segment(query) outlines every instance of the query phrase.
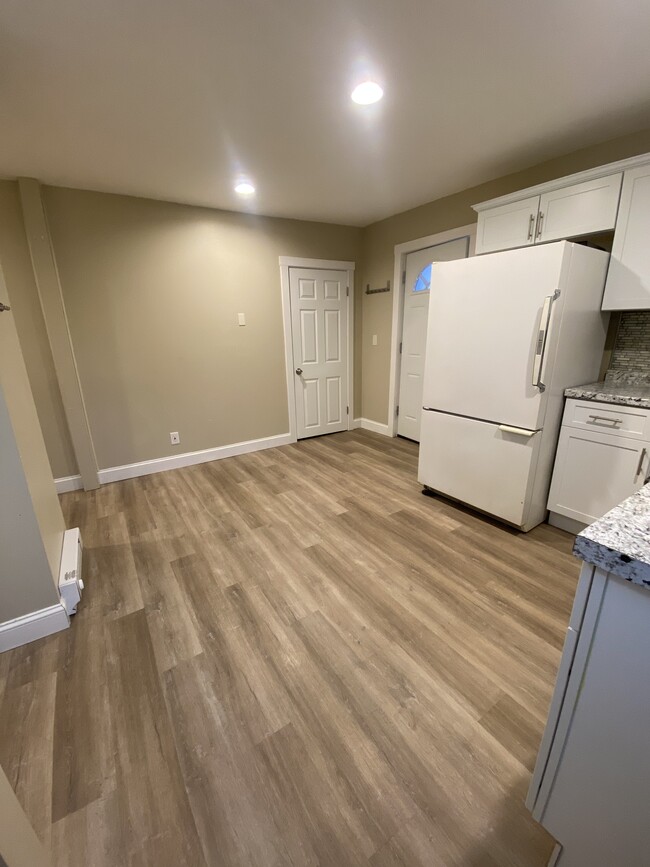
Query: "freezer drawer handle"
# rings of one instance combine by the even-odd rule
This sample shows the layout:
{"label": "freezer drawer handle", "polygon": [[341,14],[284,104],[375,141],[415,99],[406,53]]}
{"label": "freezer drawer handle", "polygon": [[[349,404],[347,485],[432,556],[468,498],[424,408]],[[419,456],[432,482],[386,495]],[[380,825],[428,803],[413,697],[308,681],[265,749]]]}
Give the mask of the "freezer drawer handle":
{"label": "freezer drawer handle", "polygon": [[553,294],[545,297],[540,322],[540,328],[538,332],[536,343],[533,367],[532,382],[533,386],[538,388],[543,392],[546,387],[541,378],[544,355],[546,346],[553,302],[559,297],[560,292],[557,289]]}
{"label": "freezer drawer handle", "polygon": [[533,436],[537,431],[502,424],[498,426],[499,430],[504,432],[522,436],[529,438]]}

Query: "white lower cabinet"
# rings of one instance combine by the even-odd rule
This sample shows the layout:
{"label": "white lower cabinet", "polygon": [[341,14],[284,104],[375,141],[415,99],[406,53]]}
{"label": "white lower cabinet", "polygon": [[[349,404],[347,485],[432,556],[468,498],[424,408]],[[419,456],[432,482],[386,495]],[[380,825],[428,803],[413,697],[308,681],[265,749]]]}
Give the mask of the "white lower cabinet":
{"label": "white lower cabinet", "polygon": [[[610,420],[618,408],[609,404],[569,400],[566,404],[549,495],[548,510],[582,524],[591,524],[642,486],[650,473],[650,442],[613,427]],[[593,427],[589,430],[580,420],[582,407],[589,407]],[[634,409],[635,415],[650,416],[650,412]],[[606,433],[601,429],[607,427]]]}
{"label": "white lower cabinet", "polygon": [[548,720],[526,803],[535,818],[558,841],[560,849],[556,867],[646,867],[650,861],[650,823],[648,819],[648,791],[650,787],[650,752],[647,745],[647,723],[650,716],[650,590],[585,563],[578,588],[586,590],[586,603],[577,634],[565,644]]}

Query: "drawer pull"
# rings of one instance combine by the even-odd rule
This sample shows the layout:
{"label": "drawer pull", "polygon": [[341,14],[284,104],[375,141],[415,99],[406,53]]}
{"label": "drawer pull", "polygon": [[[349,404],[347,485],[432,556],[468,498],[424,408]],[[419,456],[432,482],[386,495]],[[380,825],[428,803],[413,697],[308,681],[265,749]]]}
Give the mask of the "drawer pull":
{"label": "drawer pull", "polygon": [[600,422],[610,423],[613,425],[622,424],[623,420],[618,418],[613,418],[596,415],[589,415],[588,418],[592,420],[592,423],[596,424]]}
{"label": "drawer pull", "polygon": [[644,447],[641,452],[635,476],[635,483],[642,471],[643,463],[645,457],[647,452],[646,448]]}

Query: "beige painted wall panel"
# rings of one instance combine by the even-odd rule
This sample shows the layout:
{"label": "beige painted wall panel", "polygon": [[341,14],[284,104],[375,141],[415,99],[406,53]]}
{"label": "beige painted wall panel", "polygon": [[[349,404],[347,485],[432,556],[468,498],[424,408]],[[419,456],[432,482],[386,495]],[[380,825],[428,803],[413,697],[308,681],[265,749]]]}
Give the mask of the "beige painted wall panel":
{"label": "beige painted wall panel", "polygon": [[0,452],[0,624],[56,604],[58,597],[52,578],[50,564],[41,538],[39,525],[33,506],[3,391],[0,386],[0,441],[2,445]]}
{"label": "beige painted wall panel", "polygon": [[56,478],[77,474],[77,466],[59,389],[37,289],[35,282],[23,223],[17,181],[0,181],[0,263],[2,267],[33,395],[45,441],[52,472]]}
{"label": "beige painted wall panel", "polygon": [[[0,313],[0,623],[58,603],[57,588],[65,523],[57,495],[14,323],[12,310]],[[6,289],[0,272],[0,300],[6,297]]]}
{"label": "beige painted wall panel", "polygon": [[0,767],[0,857],[7,867],[50,867],[51,862],[42,844],[38,838],[18,800],[3,770]]}
{"label": "beige painted wall panel", "polygon": [[[358,256],[361,229],[238,214],[129,197],[48,187],[43,194],[79,373],[100,469],[288,432],[288,423],[279,264],[279,255],[355,260]],[[180,431],[181,446],[170,446],[169,431]],[[246,313],[246,327],[236,324],[239,312]]]}
{"label": "beige painted wall panel", "polygon": [[[358,286],[380,286],[393,279],[394,246],[403,242],[476,222],[477,214],[470,208],[473,204],[583,170],[650,151],[650,129],[616,139],[557,158],[520,172],[503,177],[407,211],[364,228],[361,260],[358,270]],[[355,324],[355,338],[361,345],[362,364],[356,373],[356,392],[361,394],[361,411],[357,410],[358,415],[383,423],[387,423],[392,303],[392,291],[390,295],[362,296],[362,311]],[[378,347],[371,346],[372,334],[378,334]]]}

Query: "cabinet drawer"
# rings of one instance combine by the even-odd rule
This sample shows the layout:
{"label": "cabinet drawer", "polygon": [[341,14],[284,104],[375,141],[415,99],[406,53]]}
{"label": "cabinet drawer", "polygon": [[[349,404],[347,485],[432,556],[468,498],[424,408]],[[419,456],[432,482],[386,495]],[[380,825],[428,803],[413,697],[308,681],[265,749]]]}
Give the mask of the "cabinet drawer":
{"label": "cabinet drawer", "polygon": [[634,407],[571,399],[567,401],[562,424],[581,429],[642,440],[650,440],[650,411]]}

